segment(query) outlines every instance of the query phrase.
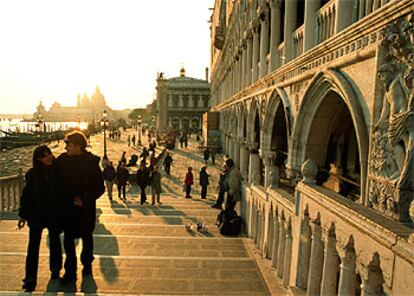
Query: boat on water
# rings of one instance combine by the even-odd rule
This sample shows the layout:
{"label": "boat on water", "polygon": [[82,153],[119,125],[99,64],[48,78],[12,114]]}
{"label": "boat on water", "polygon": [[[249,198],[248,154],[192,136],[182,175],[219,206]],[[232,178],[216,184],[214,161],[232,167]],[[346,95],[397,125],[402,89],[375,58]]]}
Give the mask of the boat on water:
{"label": "boat on water", "polygon": [[49,142],[63,139],[65,135],[65,131],[41,132],[38,131],[34,132],[8,132],[1,130],[0,131],[6,136],[0,137],[0,150],[17,148],[26,146],[37,145]]}

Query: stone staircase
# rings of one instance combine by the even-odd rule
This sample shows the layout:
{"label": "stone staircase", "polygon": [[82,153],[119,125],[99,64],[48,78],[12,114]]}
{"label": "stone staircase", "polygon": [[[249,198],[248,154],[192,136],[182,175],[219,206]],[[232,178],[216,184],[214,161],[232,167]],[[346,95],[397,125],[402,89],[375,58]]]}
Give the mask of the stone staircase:
{"label": "stone staircase", "polygon": [[[77,285],[61,286],[57,280],[50,280],[48,265],[47,231],[45,230],[41,245],[38,282],[35,294],[42,295],[49,291],[53,295],[84,294],[114,295],[241,295],[262,296],[270,293],[255,261],[246,248],[246,238],[228,238],[220,235],[215,224],[218,211],[210,207],[212,201],[199,199],[187,200],[181,196],[161,195],[162,206],[140,205],[137,195],[125,202],[116,199],[111,204],[105,194],[98,200],[97,225],[94,234],[96,259],[93,264],[93,276],[82,276],[79,267]],[[24,275],[24,266],[28,235],[27,228],[19,231],[16,227],[16,214],[3,215],[0,221],[0,295],[21,295],[21,280]],[[207,224],[208,231],[204,233],[190,230],[185,226],[200,221]],[[80,255],[81,241],[77,247]]]}

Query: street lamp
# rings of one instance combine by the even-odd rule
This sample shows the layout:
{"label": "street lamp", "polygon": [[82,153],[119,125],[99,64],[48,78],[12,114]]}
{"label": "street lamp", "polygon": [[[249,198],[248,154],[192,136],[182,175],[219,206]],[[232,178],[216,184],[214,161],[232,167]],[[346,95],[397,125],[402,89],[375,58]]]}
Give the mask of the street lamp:
{"label": "street lamp", "polygon": [[138,115],[137,121],[138,137],[138,146],[141,146],[142,145],[141,138],[141,125],[142,121],[141,119],[141,115]]}
{"label": "street lamp", "polygon": [[103,129],[104,133],[104,156],[106,159],[107,155],[106,138],[106,131],[108,120],[107,116],[107,112],[105,109],[103,112],[103,116],[101,120],[101,125]]}

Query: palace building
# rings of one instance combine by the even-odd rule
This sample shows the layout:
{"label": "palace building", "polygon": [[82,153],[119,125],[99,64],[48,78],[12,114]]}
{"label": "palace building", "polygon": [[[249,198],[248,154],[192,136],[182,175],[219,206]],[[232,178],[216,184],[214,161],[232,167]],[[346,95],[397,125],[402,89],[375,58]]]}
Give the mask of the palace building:
{"label": "palace building", "polygon": [[258,250],[284,286],[290,288],[293,294],[305,295],[411,295],[414,290],[414,213],[413,208],[414,186],[414,1],[408,0],[216,0],[211,21],[211,84],[212,112],[219,113],[222,146],[239,167],[244,179],[241,211],[249,237],[253,238]]}
{"label": "palace building", "polygon": [[157,129],[163,129],[172,128],[176,130],[190,130],[197,131],[201,129],[202,125],[202,114],[210,109],[210,85],[208,81],[208,71],[206,68],[206,80],[186,77],[184,68],[181,68],[179,77],[174,77],[167,80],[162,72],[158,74],[156,87],[157,91],[156,107],[157,109]]}

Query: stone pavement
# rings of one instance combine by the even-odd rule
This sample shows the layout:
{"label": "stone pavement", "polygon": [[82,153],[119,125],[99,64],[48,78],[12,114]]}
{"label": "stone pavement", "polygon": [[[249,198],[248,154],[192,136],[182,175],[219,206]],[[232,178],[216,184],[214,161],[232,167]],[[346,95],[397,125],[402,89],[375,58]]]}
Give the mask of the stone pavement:
{"label": "stone pavement", "polygon": [[[156,206],[139,204],[138,189],[130,188],[126,201],[116,199],[111,203],[105,193],[98,201],[97,224],[94,234],[96,260],[93,264],[93,276],[82,276],[79,267],[77,285],[60,285],[58,281],[49,279],[47,235],[45,230],[41,243],[38,284],[35,295],[67,295],[82,294],[95,295],[259,295],[285,295],[287,291],[272,283],[267,285],[256,261],[258,255],[254,253],[251,240],[243,237],[230,238],[221,236],[214,224],[218,211],[210,207],[214,199],[211,195],[207,200],[202,200],[194,193],[194,199],[188,200],[183,197],[182,188],[183,169],[190,163],[198,169],[202,162],[200,156],[192,154],[191,149],[196,149],[194,142],[189,151],[175,150],[172,155],[175,160],[171,178],[163,177],[164,192],[161,197],[162,205]],[[25,295],[21,290],[28,235],[28,228],[18,231],[16,214],[4,215],[0,223],[0,295]],[[200,221],[207,224],[207,232],[202,233],[195,230],[189,230],[186,226]],[[109,156],[121,155],[121,149],[126,149],[126,144],[122,142],[109,149]],[[210,166],[209,170],[215,174],[219,171],[219,166]],[[93,142],[91,151],[96,152],[93,147],[99,147],[98,142]],[[81,248],[81,241],[77,246],[79,255]],[[213,183],[212,190],[217,185]],[[270,278],[268,273],[264,278]]]}

